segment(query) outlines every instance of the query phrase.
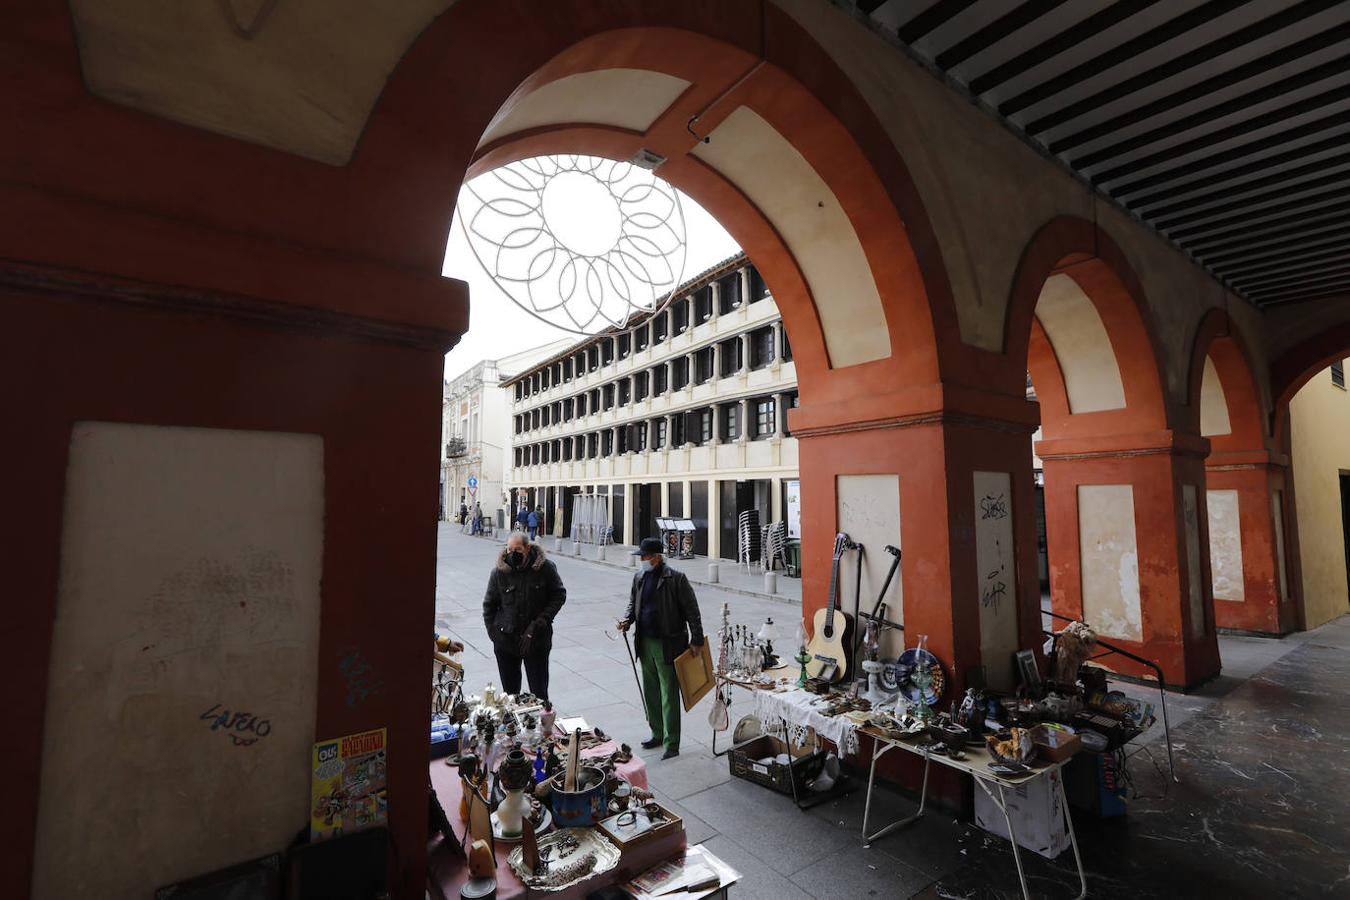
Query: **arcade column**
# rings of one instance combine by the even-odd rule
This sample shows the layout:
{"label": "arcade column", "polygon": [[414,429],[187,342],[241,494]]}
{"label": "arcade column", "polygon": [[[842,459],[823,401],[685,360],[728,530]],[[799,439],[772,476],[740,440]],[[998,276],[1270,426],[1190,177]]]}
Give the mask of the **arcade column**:
{"label": "arcade column", "polygon": [[[1162,666],[1167,684],[1188,689],[1218,674],[1220,668],[1211,592],[1204,458],[1209,442],[1198,436],[1161,432],[1146,434],[1044,440],[1035,445],[1044,467],[1046,524],[1053,612],[1087,621],[1101,637]],[[1130,675],[1151,675],[1150,670],[1119,656],[1105,658],[1102,663]]]}
{"label": "arcade column", "polygon": [[1297,628],[1297,581],[1289,570],[1290,548],[1286,523],[1291,521],[1288,493],[1290,477],[1287,457],[1263,451],[1212,453],[1205,464],[1210,553],[1216,626],[1222,628],[1280,636]]}

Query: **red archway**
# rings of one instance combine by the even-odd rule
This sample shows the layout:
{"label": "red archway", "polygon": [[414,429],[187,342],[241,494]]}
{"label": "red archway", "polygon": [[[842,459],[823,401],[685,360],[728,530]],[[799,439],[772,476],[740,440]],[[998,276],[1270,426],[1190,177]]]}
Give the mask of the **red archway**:
{"label": "red archway", "polygon": [[1200,432],[1207,366],[1211,366],[1227,419],[1227,432],[1206,435],[1212,450],[1205,460],[1215,618],[1218,627],[1271,634],[1285,634],[1297,626],[1300,609],[1296,519],[1293,515],[1289,454],[1271,449],[1272,439],[1265,428],[1271,417],[1266,415],[1247,340],[1225,311],[1214,308],[1201,320],[1192,349],[1189,379],[1190,426]]}
{"label": "red archway", "polygon": [[[1044,467],[1046,527],[1053,611],[1087,619],[1107,638],[1160,663],[1170,684],[1192,685],[1218,672],[1207,554],[1202,459],[1207,445],[1166,398],[1157,333],[1141,283],[1119,246],[1095,223],[1064,216],[1043,225],[1025,249],[1015,276],[1006,321],[1005,354],[1024,362],[1040,401],[1043,438],[1035,447]],[[1039,319],[1038,308],[1055,278],[1058,292],[1076,305],[1076,329],[1062,303],[1051,310],[1061,321]],[[1068,363],[1073,364],[1081,389],[1076,406]],[[1098,384],[1096,395],[1082,393],[1084,384]],[[1143,672],[1123,662],[1126,671]]]}

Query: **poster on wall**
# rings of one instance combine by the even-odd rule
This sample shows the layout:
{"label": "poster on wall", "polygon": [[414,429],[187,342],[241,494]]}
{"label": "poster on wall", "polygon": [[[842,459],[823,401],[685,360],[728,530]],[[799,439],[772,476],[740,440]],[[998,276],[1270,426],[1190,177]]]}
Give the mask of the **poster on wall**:
{"label": "poster on wall", "polygon": [[311,840],[321,840],[387,823],[386,768],[386,729],[382,728],[318,742],[313,745],[312,778]]}
{"label": "poster on wall", "polygon": [[784,482],[786,519],[789,538],[801,540],[800,520],[800,495],[800,480],[789,480]]}

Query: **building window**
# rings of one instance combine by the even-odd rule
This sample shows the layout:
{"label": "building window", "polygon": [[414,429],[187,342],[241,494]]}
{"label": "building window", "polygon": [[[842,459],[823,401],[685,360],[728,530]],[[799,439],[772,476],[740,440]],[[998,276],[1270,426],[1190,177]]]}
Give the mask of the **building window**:
{"label": "building window", "polygon": [[1330,368],[1331,374],[1332,384],[1343,389],[1346,387],[1343,361],[1338,361],[1331,364]]}
{"label": "building window", "polygon": [[618,382],[618,402],[620,406],[625,406],[630,403],[631,395],[631,379],[624,379]]}
{"label": "building window", "polygon": [[742,301],[741,292],[741,280],[739,272],[734,272],[718,280],[719,290],[719,315],[725,315],[739,307]]}
{"label": "building window", "polygon": [[631,336],[627,331],[618,335],[618,355],[620,359],[626,358],[630,354],[632,346],[632,341]]}
{"label": "building window", "polygon": [[633,378],[634,386],[634,402],[639,402],[643,400],[648,396],[649,374],[646,370],[634,374]]}
{"label": "building window", "polygon": [[663,311],[654,318],[651,323],[651,342],[653,346],[659,345],[666,339],[668,332],[668,326],[670,321],[668,312]]}
{"label": "building window", "polygon": [[784,436],[792,436],[788,425],[789,419],[786,411],[799,407],[799,397],[797,391],[792,391],[782,395],[783,403],[783,410],[782,414],[784,418],[783,429]]}
{"label": "building window", "polygon": [[603,391],[603,408],[606,412],[614,407],[615,395],[615,385],[611,383],[604,386]]}
{"label": "building window", "polygon": [[729,377],[741,370],[743,341],[738,336],[720,343],[720,377]]}
{"label": "building window", "polygon": [[712,439],[713,413],[712,409],[706,407],[701,409],[688,411],[684,414],[684,437],[686,442],[695,445],[701,445]]}
{"label": "building window", "polygon": [[667,436],[667,420],[663,417],[654,421],[654,435],[652,445],[652,449],[660,449],[666,446]]}
{"label": "building window", "polygon": [[740,408],[738,403],[732,403],[721,406],[719,413],[721,420],[721,434],[723,440],[734,440],[740,437]]}
{"label": "building window", "polygon": [[672,385],[673,390],[683,389],[688,384],[690,379],[689,366],[689,359],[686,355],[673,360]]}
{"label": "building window", "polygon": [[600,362],[603,367],[612,364],[615,358],[615,344],[614,339],[610,338],[604,340],[601,345]]}
{"label": "building window", "polygon": [[780,327],[781,358],[784,362],[793,360],[792,350],[788,338],[787,332],[785,327]]}
{"label": "building window", "polygon": [[633,330],[634,351],[642,351],[648,348],[650,342],[649,335],[648,324],[644,323]]}
{"label": "building window", "polygon": [[672,319],[673,334],[677,335],[685,332],[689,326],[690,301],[688,297],[682,297],[674,302],[671,313]]}
{"label": "building window", "polygon": [[694,384],[703,384],[713,377],[713,360],[714,352],[712,347],[706,347],[694,353],[695,370]]}
{"label": "building window", "polygon": [[677,415],[672,417],[671,424],[670,445],[674,447],[682,446],[686,441],[686,415]]}
{"label": "building window", "polygon": [[755,401],[755,414],[754,439],[762,439],[772,436],[776,428],[776,405],[773,398],[765,398]]}
{"label": "building window", "polygon": [[750,368],[756,370],[770,366],[774,361],[774,341],[773,328],[769,326],[754,330],[750,336],[751,351]]}
{"label": "building window", "polygon": [[592,459],[598,457],[599,441],[599,434],[593,431],[587,438],[587,458]]}
{"label": "building window", "polygon": [[668,372],[665,363],[651,369],[650,375],[652,386],[652,392],[653,396],[658,396],[664,394],[668,388]]}
{"label": "building window", "polygon": [[701,324],[711,319],[713,311],[711,285],[701,288],[694,296],[694,325]]}
{"label": "building window", "polygon": [[755,303],[768,297],[768,288],[762,277],[756,268],[752,266],[749,267],[750,279],[750,294],[749,303]]}

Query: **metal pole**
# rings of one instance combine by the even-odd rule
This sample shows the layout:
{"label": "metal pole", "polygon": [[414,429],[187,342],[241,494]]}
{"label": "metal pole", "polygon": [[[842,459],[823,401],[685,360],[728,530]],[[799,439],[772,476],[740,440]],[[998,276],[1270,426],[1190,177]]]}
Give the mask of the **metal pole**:
{"label": "metal pole", "polygon": [[[645,695],[637,668],[634,654],[628,638],[627,631],[623,630],[621,634],[627,650],[638,690],[639,696],[642,702],[644,713],[650,723],[651,720],[649,711],[646,704]],[[606,630],[605,635],[613,641],[613,636]]]}

